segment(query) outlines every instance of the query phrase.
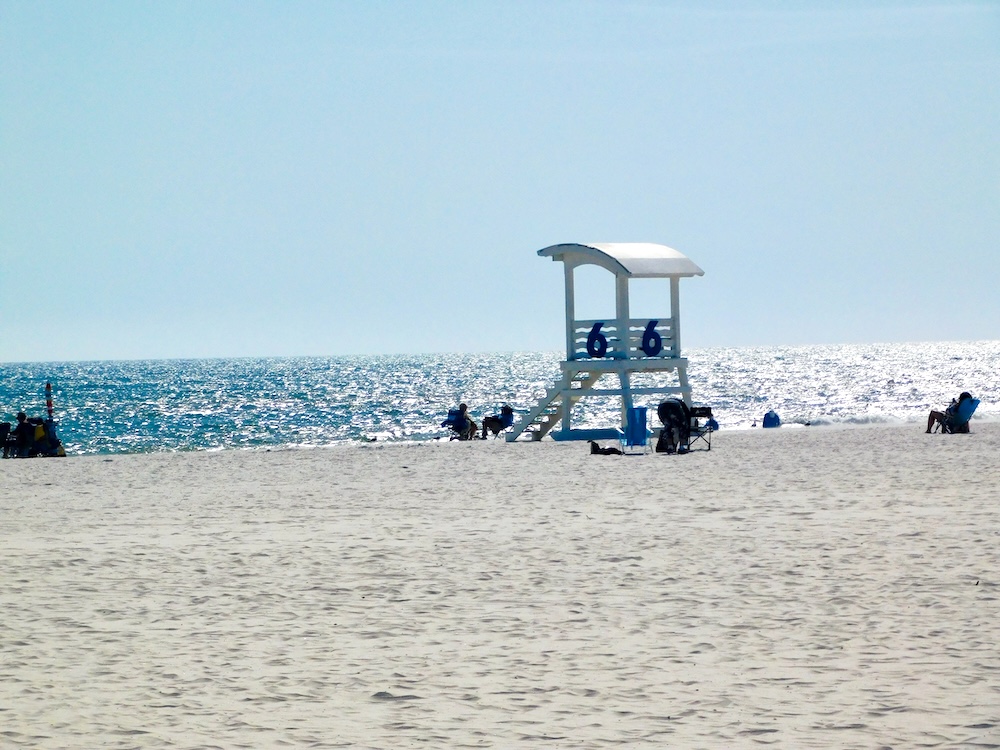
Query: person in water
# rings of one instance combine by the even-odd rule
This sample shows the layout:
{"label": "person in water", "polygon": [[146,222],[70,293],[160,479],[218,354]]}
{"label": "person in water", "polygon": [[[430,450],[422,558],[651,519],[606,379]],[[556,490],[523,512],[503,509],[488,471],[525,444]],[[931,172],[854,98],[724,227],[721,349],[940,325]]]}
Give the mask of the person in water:
{"label": "person in water", "polygon": [[[936,422],[943,427],[947,421],[957,413],[962,403],[966,400],[973,398],[969,392],[962,392],[957,400],[953,399],[951,403],[944,412],[933,410],[929,413],[927,424],[926,433],[931,433]],[[968,424],[958,428],[960,432],[968,432]]]}

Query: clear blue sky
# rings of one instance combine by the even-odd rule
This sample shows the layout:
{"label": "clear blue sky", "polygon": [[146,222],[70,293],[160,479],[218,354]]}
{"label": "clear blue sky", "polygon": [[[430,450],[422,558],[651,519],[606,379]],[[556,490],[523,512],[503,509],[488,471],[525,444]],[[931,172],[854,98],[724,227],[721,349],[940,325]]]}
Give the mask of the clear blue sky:
{"label": "clear blue sky", "polygon": [[1000,338],[1000,2],[721,3],[621,2],[0,2],[0,361],[559,349],[563,342],[561,266],[534,254],[548,244],[577,241],[650,241],[675,246],[702,266],[706,276],[681,283],[686,347]]}

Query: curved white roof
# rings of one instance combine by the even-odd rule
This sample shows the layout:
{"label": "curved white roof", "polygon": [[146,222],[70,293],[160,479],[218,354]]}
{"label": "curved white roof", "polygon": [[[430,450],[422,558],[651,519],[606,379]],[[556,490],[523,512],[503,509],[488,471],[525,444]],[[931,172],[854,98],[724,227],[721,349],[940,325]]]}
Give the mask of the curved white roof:
{"label": "curved white roof", "polygon": [[702,269],[680,252],[664,245],[652,243],[566,243],[550,246],[538,251],[538,256],[549,257],[556,261],[564,261],[574,265],[595,264],[603,267],[615,274],[635,278],[700,276],[704,274]]}

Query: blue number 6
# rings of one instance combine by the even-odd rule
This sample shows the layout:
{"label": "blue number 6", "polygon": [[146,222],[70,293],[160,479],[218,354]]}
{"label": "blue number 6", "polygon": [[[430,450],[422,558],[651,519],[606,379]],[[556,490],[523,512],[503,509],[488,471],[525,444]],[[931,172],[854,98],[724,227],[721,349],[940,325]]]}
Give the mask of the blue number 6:
{"label": "blue number 6", "polygon": [[588,336],[586,346],[588,355],[597,358],[602,358],[606,355],[608,343],[606,338],[600,331],[603,325],[603,321],[595,323]]}
{"label": "blue number 6", "polygon": [[656,357],[662,350],[662,338],[655,328],[659,320],[651,320],[647,325],[644,331],[641,346],[642,351],[649,357]]}

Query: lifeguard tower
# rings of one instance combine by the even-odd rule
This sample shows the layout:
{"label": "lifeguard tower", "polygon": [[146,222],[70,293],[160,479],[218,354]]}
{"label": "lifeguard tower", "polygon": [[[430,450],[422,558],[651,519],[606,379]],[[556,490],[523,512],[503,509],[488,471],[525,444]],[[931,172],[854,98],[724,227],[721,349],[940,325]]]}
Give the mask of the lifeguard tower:
{"label": "lifeguard tower", "polygon": [[[649,243],[556,244],[538,251],[538,255],[564,262],[566,326],[566,360],[561,363],[562,376],[527,414],[507,434],[506,441],[513,441],[525,433],[533,440],[539,440],[551,431],[554,440],[592,440],[617,438],[618,427],[577,429],[572,426],[573,405],[588,397],[620,397],[622,430],[635,395],[679,396],[690,406],[690,388],[687,377],[687,360],[681,357],[680,338],[679,281],[683,277],[702,276],[704,271],[683,254],[665,245]],[[574,269],[587,264],[597,265],[615,276],[615,315],[613,319],[587,320],[575,319]],[[669,280],[669,316],[635,319],[630,316],[629,281],[634,278],[661,278]],[[667,375],[658,379],[666,382],[636,387],[633,383],[634,375]],[[604,376],[615,376],[617,387],[597,387]]]}

